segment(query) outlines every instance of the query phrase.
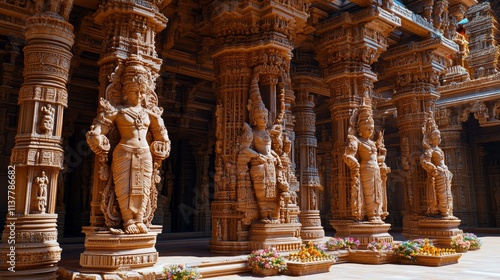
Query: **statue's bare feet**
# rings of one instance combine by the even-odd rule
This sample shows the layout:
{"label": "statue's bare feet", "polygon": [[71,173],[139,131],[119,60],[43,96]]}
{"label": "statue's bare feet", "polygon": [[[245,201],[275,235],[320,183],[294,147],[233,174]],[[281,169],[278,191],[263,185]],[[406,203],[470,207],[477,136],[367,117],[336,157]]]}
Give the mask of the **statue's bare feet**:
{"label": "statue's bare feet", "polygon": [[110,228],[110,232],[113,234],[124,234],[124,231],[120,229]]}
{"label": "statue's bare feet", "polygon": [[129,234],[135,234],[140,233],[139,229],[133,221],[129,221],[123,225],[124,229],[125,232]]}
{"label": "statue's bare feet", "polygon": [[147,227],[144,223],[140,222],[135,224],[140,232],[143,233],[147,233],[149,231]]}
{"label": "statue's bare feet", "polygon": [[271,223],[271,220],[268,218],[263,218],[265,219],[261,219],[262,224],[263,223],[267,223],[265,224]]}
{"label": "statue's bare feet", "polygon": [[374,223],[384,223],[381,219],[380,217],[371,217],[370,219],[369,217],[369,222]]}

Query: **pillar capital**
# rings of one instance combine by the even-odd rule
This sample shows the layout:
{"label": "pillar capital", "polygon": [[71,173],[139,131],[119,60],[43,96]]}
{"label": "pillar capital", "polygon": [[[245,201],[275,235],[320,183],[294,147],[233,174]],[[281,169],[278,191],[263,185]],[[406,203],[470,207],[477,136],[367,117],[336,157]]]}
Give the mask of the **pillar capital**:
{"label": "pillar capital", "polygon": [[376,74],[372,72],[370,65],[377,60],[380,54],[387,49],[388,45],[387,40],[387,35],[395,28],[401,24],[400,19],[381,8],[376,6],[369,6],[363,10],[355,13],[342,13],[338,16],[326,20],[317,24],[317,33],[320,37],[319,43],[317,47],[318,58],[324,71],[325,83],[331,83],[344,77],[365,76],[376,82]]}

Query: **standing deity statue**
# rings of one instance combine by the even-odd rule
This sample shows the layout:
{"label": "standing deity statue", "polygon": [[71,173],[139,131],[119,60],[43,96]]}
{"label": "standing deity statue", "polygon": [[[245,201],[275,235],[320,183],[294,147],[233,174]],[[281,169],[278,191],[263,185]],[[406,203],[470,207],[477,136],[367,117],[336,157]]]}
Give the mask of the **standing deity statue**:
{"label": "standing deity statue", "polygon": [[[118,65],[111,77],[111,83],[106,90],[106,98],[101,98],[99,112],[87,134],[87,141],[90,147],[100,158],[100,179],[106,182],[101,203],[101,208],[106,219],[106,224],[114,234],[124,233],[134,234],[147,232],[156,209],[157,191],[155,186],[159,181],[158,170],[163,159],[167,158],[170,152],[170,142],[167,131],[161,116],[163,110],[157,106],[157,97],[154,91],[154,79],[150,73],[136,56],[132,56]],[[110,172],[108,164],[108,154],[113,148]],[[123,230],[110,227],[122,224]]]}
{"label": "standing deity statue", "polygon": [[267,223],[280,223],[284,218],[280,216],[280,201],[283,194],[288,192],[289,186],[285,178],[282,162],[280,157],[273,148],[273,144],[277,147],[283,148],[283,143],[278,143],[281,139],[281,124],[276,124],[271,128],[268,127],[268,123],[269,113],[264,104],[261,97],[258,85],[258,74],[256,74],[252,80],[248,107],[252,128],[248,123],[243,123],[243,133],[240,138],[240,151],[239,158],[248,160],[250,167],[249,171],[259,210],[259,217],[262,222]]}
{"label": "standing deity statue", "polygon": [[[381,139],[377,139],[377,143],[372,140],[374,132],[374,121],[370,104],[366,104],[363,98],[363,102],[359,109],[359,115],[357,109],[351,118],[347,145],[343,158],[350,170],[352,183],[351,188],[351,206],[354,217],[358,220],[363,220],[362,210],[364,209],[369,222],[379,223],[383,223],[383,219],[389,214],[386,211],[386,196],[385,183],[381,174],[381,166],[387,168],[384,163],[386,150],[383,146]],[[354,134],[357,126],[358,136]],[[379,138],[383,137],[380,133]]]}
{"label": "standing deity statue", "polygon": [[424,153],[421,157],[421,165],[426,170],[428,175],[426,192],[428,205],[427,213],[432,216],[439,215],[444,218],[451,219],[456,219],[453,215],[453,199],[451,189],[452,178],[453,176],[445,164],[445,156],[443,151],[438,146],[441,142],[441,135],[432,113],[431,111],[427,116],[422,128],[423,136],[422,145],[424,149]]}

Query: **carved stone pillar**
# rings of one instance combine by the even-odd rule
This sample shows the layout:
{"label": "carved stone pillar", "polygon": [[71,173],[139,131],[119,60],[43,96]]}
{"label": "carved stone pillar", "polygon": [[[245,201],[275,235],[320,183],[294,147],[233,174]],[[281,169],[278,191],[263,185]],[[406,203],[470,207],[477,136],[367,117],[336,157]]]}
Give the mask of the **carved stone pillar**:
{"label": "carved stone pillar", "polygon": [[[130,61],[147,72],[147,78],[156,79],[162,60],[158,58],[155,48],[155,36],[166,26],[167,20],[160,11],[163,5],[167,5],[169,2],[147,0],[143,1],[111,0],[100,1],[98,10],[94,15],[95,22],[103,26],[105,37],[103,51],[98,62],[100,69],[99,77],[100,85],[99,96],[109,101],[112,106],[122,106],[107,93],[107,87],[115,82],[117,86],[126,81],[122,68],[118,69],[118,65],[125,65],[129,70],[128,59],[134,58]],[[90,219],[90,225],[82,230],[86,235],[85,245],[86,249],[80,256],[80,265],[86,269],[98,273],[106,271],[113,272],[124,267],[131,268],[151,266],[157,262],[158,254],[154,246],[157,234],[161,232],[161,226],[147,224],[149,232],[144,233],[114,234],[110,233],[110,219],[118,219],[119,224],[122,216],[110,218],[115,213],[103,202],[106,196],[107,180],[103,180],[100,171],[103,167],[102,156],[97,156],[94,163]],[[150,224],[157,205],[156,188],[151,188],[151,210],[147,211]],[[148,93],[150,99],[145,101],[160,116],[163,109],[157,107],[158,98]],[[152,86],[148,81],[141,81],[147,92]],[[127,100],[121,96],[126,90],[125,85],[123,92],[118,92],[119,101]],[[112,141],[117,142],[121,139],[114,139],[110,136]],[[158,167],[155,161],[155,173]],[[151,184],[157,183],[154,175],[154,180]],[[110,76],[114,70],[114,78]],[[138,238],[131,238],[135,234]],[[135,257],[131,258],[132,253]]]}
{"label": "carved stone pillar", "polygon": [[469,22],[464,25],[469,41],[469,54],[466,60],[472,73],[471,76],[475,79],[490,75],[496,74],[500,69],[500,63],[499,59],[500,55],[500,49],[498,45],[498,41],[500,37],[500,27],[493,10],[492,10],[489,2],[485,1],[470,8],[465,15]]}
{"label": "carved stone pillar", "polygon": [[[20,106],[19,121],[15,147],[12,151],[10,164],[15,184],[14,190],[9,187],[9,204],[9,209],[0,247],[0,278],[5,279],[13,278],[24,279],[56,279],[57,264],[61,256],[61,249],[57,241],[56,214],[56,203],[58,174],[63,167],[64,152],[62,146],[63,110],[67,107],[68,95],[66,87],[70,62],[72,57],[71,48],[74,42],[73,27],[67,21],[72,5],[72,0],[57,5],[49,1],[38,1],[35,15],[27,19],[25,36],[27,43],[24,49],[24,82],[20,90],[18,102]],[[13,268],[15,273],[7,270]]]}
{"label": "carved stone pillar", "polygon": [[333,219],[331,223],[336,230],[338,236],[356,236],[361,240],[362,246],[366,246],[372,239],[393,240],[387,232],[391,225],[382,223],[373,224],[362,222],[365,211],[353,210],[359,199],[352,197],[351,179],[349,169],[342,157],[346,149],[347,136],[351,117],[365,98],[370,105],[373,94],[373,82],[377,80],[377,76],[371,69],[371,65],[387,47],[387,36],[395,27],[400,25],[400,19],[388,13],[380,7],[370,6],[365,9],[353,14],[343,13],[339,16],[330,18],[316,25],[320,39],[317,49],[320,65],[324,70],[324,79],[331,89],[332,143],[333,141],[332,158],[332,213]]}
{"label": "carved stone pillar", "polygon": [[296,135],[295,147],[297,152],[297,160],[299,167],[297,172],[300,184],[299,200],[299,204],[301,211],[299,218],[302,225],[301,234],[303,241],[312,241],[321,240],[325,236],[321,221],[319,207],[321,185],[318,172],[316,154],[317,140],[315,135],[316,129],[316,116],[314,112],[314,102],[313,97],[306,88],[300,88],[300,83],[298,83],[294,87],[295,91],[298,92],[298,97],[294,107],[294,115],[296,119],[295,131]]}
{"label": "carved stone pillar", "polygon": [[[308,1],[284,1],[255,3],[251,1],[243,1],[237,4],[230,1],[214,1],[203,8],[208,16],[203,28],[213,36],[206,41],[212,51],[216,84],[217,99],[216,124],[215,187],[214,200],[211,205],[212,227],[212,238],[210,247],[213,252],[247,252],[255,247],[275,246],[280,250],[292,250],[300,246],[300,225],[296,220],[298,209],[297,205],[291,202],[291,193],[285,190],[287,196],[279,207],[280,219],[275,219],[270,223],[263,223],[259,217],[265,210],[265,203],[258,201],[254,186],[256,181],[251,178],[248,164],[240,153],[244,148],[245,123],[255,124],[250,108],[258,105],[265,108],[269,113],[266,129],[261,131],[264,136],[275,125],[281,127],[274,131],[282,141],[280,148],[293,150],[293,119],[290,108],[294,98],[289,74],[291,54],[295,34],[303,30],[307,17]],[[288,151],[279,153],[280,160],[284,165],[280,179],[289,179],[293,177],[292,153]],[[249,102],[251,85],[254,93],[258,92],[258,98]],[[276,237],[281,234],[287,237],[280,242]]]}
{"label": "carved stone pillar", "polygon": [[[457,233],[460,220],[449,220],[449,225],[445,222],[440,222],[443,228],[436,227],[432,225],[423,224],[426,220],[427,199],[426,195],[427,179],[427,174],[420,164],[420,157],[423,151],[422,144],[423,135],[422,128],[427,112],[435,112],[435,104],[440,95],[437,89],[439,85],[439,77],[447,67],[449,62],[447,56],[458,51],[458,46],[445,38],[437,37],[418,42],[412,42],[408,44],[389,49],[384,55],[386,75],[397,75],[396,92],[393,99],[397,106],[397,121],[400,133],[403,169],[406,177],[406,209],[403,221],[403,233],[406,238],[413,238],[427,236],[434,234],[444,238],[448,238]],[[449,246],[449,240],[447,245],[443,238],[443,246]],[[425,228],[431,231],[426,232]]]}

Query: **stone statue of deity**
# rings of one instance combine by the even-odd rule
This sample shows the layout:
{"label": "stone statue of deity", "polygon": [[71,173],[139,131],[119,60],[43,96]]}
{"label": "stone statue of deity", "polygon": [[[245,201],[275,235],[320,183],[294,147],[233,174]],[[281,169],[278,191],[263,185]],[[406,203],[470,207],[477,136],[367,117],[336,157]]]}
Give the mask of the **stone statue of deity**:
{"label": "stone statue of deity", "polygon": [[[155,83],[151,73],[134,54],[122,63],[118,65],[110,78],[111,83],[106,89],[106,97],[101,99],[98,113],[87,135],[87,141],[92,151],[99,156],[100,166],[100,179],[106,184],[102,194],[101,209],[111,232],[118,234],[124,233],[135,234],[148,232],[156,208],[157,190],[155,186],[159,181],[159,168],[163,159],[167,158],[170,152],[170,142],[165,125],[161,117],[163,110],[157,106],[158,100],[154,91]],[[108,155],[112,151],[111,164],[108,166]]]}
{"label": "stone statue of deity", "polygon": [[261,97],[258,82],[258,73],[252,78],[248,107],[251,124],[243,123],[243,132],[240,138],[240,144],[239,161],[245,161],[249,166],[250,178],[254,189],[259,212],[259,218],[262,223],[278,223],[286,221],[286,218],[281,217],[281,204],[286,203],[289,199],[288,191],[289,185],[284,174],[285,170],[279,154],[273,149],[273,145],[283,150],[283,142],[276,142],[277,138],[282,141],[282,132],[281,119],[279,116],[273,126],[269,127],[269,113],[264,104]]}
{"label": "stone statue of deity", "polygon": [[441,142],[440,132],[434,118],[434,117],[431,111],[427,116],[422,128],[423,136],[422,145],[424,149],[424,153],[421,157],[421,165],[426,170],[428,175],[426,192],[428,205],[427,213],[431,216],[440,216],[447,219],[457,219],[453,215],[453,200],[451,188],[452,179],[453,175],[445,164],[445,156],[443,151],[438,146]]}
{"label": "stone statue of deity", "polygon": [[[385,158],[386,150],[383,144],[383,135],[380,133],[376,142],[372,140],[374,132],[374,122],[371,105],[365,103],[364,98],[362,104],[359,109],[355,111],[350,120],[350,126],[347,138],[347,146],[343,156],[344,162],[349,166],[351,177],[351,207],[353,215],[356,220],[364,220],[363,209],[369,222],[376,223],[382,223],[388,214],[387,211],[387,206],[385,174],[391,171],[385,164]],[[356,136],[356,129],[359,134]]]}

